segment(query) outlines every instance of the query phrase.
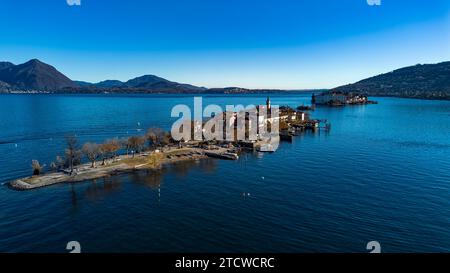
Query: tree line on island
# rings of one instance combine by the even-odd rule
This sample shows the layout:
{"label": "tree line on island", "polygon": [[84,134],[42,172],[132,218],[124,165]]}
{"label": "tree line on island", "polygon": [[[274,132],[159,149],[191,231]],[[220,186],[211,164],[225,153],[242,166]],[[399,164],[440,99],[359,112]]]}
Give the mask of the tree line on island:
{"label": "tree line on island", "polygon": [[[75,135],[69,135],[65,137],[66,146],[64,152],[64,156],[57,155],[55,161],[50,163],[49,168],[52,171],[58,171],[66,169],[71,174],[73,174],[75,167],[81,164],[84,158],[90,163],[92,168],[96,167],[97,161],[101,161],[103,167],[111,162],[115,162],[118,156],[120,151],[124,151],[127,156],[135,157],[135,155],[147,151],[155,150],[161,147],[176,143],[169,132],[166,132],[160,128],[153,127],[148,129],[145,135],[139,136],[137,135],[126,138],[114,138],[105,140],[103,143],[87,142],[81,145],[78,139]],[[32,160],[32,169],[33,175],[38,175],[42,174],[45,167],[37,160]]]}

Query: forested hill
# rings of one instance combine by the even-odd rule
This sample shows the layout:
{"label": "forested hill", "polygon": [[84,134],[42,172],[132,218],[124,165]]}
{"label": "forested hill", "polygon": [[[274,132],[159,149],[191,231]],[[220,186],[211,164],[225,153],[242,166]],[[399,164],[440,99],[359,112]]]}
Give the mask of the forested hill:
{"label": "forested hill", "polygon": [[391,72],[368,78],[355,83],[338,87],[330,91],[356,92],[370,96],[389,96],[434,99],[450,99],[450,61],[433,64],[427,64],[411,66],[398,69]]}

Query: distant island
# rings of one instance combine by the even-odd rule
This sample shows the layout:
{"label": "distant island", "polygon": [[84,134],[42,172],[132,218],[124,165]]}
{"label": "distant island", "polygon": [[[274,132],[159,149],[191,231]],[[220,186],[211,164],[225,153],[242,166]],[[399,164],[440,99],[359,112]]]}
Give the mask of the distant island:
{"label": "distant island", "polygon": [[134,78],[124,82],[117,80],[107,80],[96,83],[72,80],[60,72],[56,68],[36,59],[34,59],[22,64],[16,65],[10,62],[0,62],[0,93],[77,93],[86,94],[109,93],[160,93],[175,94],[179,93],[190,94],[214,93],[221,94],[281,93],[303,92],[308,91],[316,93],[327,91],[345,93],[355,93],[367,96],[389,96],[428,99],[450,99],[450,62],[445,62],[433,64],[416,65],[399,69],[350,84],[334,88],[330,90],[323,89],[309,90],[256,89],[250,89],[238,87],[212,88],[201,87],[172,81],[153,75],[146,75]]}

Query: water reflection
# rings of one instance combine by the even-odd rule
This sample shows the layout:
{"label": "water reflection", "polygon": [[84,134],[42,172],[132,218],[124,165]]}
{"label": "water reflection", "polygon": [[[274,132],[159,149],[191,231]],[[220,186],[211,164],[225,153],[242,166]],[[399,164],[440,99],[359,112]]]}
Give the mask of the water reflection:
{"label": "water reflection", "polygon": [[187,176],[190,170],[192,170],[195,165],[197,164],[196,161],[188,160],[190,161],[182,161],[174,163],[169,166],[170,170],[173,171],[178,178],[183,178]]}
{"label": "water reflection", "polygon": [[94,201],[98,199],[103,198],[113,193],[118,192],[121,188],[121,182],[119,177],[117,176],[114,176],[110,177],[94,180],[91,182],[89,182],[89,186],[86,189],[84,193],[85,197],[89,200],[90,200]]}
{"label": "water reflection", "polygon": [[206,159],[205,159],[197,161],[199,169],[204,173],[210,173],[208,174],[215,172],[217,168],[216,160],[214,159],[208,158]]}
{"label": "water reflection", "polygon": [[149,170],[145,170],[134,172],[129,174],[130,181],[136,184],[145,186],[155,190],[159,188],[162,182],[163,176],[166,172],[166,169],[162,168],[163,169]]}
{"label": "water reflection", "polygon": [[175,174],[177,178],[184,178],[188,175],[190,171],[197,170],[199,170],[204,173],[213,173],[216,169],[216,159],[207,158],[205,159],[188,160],[176,162],[169,165],[166,165],[165,169]]}
{"label": "water reflection", "polygon": [[[203,173],[213,173],[217,168],[217,160],[208,158],[207,159],[182,161],[167,165],[160,169],[135,171],[127,174],[108,177],[89,181],[78,185],[73,183],[70,184],[70,195],[72,208],[76,209],[81,198],[83,196],[90,201],[96,201],[121,190],[123,181],[129,181],[135,185],[144,186],[158,192],[158,199],[160,198],[161,186],[164,180],[164,178],[169,172],[174,174],[179,178],[184,178],[193,170],[199,170]],[[80,191],[83,192],[80,197]]]}
{"label": "water reflection", "polygon": [[73,208],[77,208],[77,195],[75,190],[74,185],[75,184],[71,183],[71,200],[72,206]]}
{"label": "water reflection", "polygon": [[121,190],[121,182],[120,177],[116,177],[112,176],[114,177],[109,177],[100,179],[92,180],[85,183],[79,183],[81,184],[74,183],[70,183],[70,189],[71,213],[76,214],[79,207],[79,203],[83,201],[83,197],[87,200],[94,202],[98,200],[106,197]]}

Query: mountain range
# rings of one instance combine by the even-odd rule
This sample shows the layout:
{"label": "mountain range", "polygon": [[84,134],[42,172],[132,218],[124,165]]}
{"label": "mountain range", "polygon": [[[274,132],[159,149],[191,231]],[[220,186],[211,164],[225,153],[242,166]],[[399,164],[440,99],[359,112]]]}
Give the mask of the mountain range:
{"label": "mountain range", "polygon": [[124,82],[117,80],[107,80],[96,83],[92,83],[83,81],[73,81],[50,65],[35,59],[22,64],[16,65],[10,62],[0,62],[0,93],[19,92],[48,93],[151,93],[246,93],[269,92],[278,92],[283,90],[263,89],[246,89],[237,87],[217,88],[209,89],[204,87],[200,87],[184,83],[180,83],[172,81],[153,75],[146,75],[134,78]]}
{"label": "mountain range", "polygon": [[[237,87],[215,88],[206,88],[172,81],[153,75],[146,75],[134,78],[124,82],[117,80],[107,80],[96,83],[71,80],[52,66],[36,59],[34,59],[22,64],[16,65],[10,62],[0,62],[0,93],[5,93],[21,91],[27,91],[53,93],[228,93],[232,94],[249,93],[286,92],[295,90],[255,89],[248,89]],[[391,96],[436,99],[450,99],[450,61],[435,64],[416,65],[395,70],[391,72],[372,77],[350,84],[331,89],[330,91],[348,92],[359,93],[370,96]]]}
{"label": "mountain range", "polygon": [[73,88],[77,86],[73,81],[61,73],[52,66],[44,63],[36,59],[33,59],[25,63],[17,65],[15,65],[9,62],[0,62],[0,82],[1,80],[0,86],[9,86],[11,89],[28,90],[51,91],[69,87]]}
{"label": "mountain range", "polygon": [[97,90],[101,91],[102,89],[107,90],[118,91],[122,90],[125,91],[129,91],[152,92],[199,92],[206,91],[208,88],[194,86],[192,85],[179,83],[170,81],[160,77],[153,75],[146,75],[137,77],[124,82],[117,80],[107,80],[96,83],[91,83],[79,81],[75,81],[76,85],[83,87],[84,89]]}

